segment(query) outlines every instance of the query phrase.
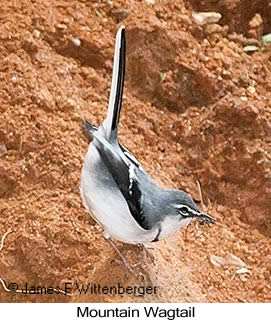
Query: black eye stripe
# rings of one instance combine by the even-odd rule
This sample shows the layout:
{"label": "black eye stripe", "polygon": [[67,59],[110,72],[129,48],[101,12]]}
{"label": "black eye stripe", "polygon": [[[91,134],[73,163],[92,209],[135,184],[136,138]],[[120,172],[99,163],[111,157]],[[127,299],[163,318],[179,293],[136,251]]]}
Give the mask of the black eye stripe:
{"label": "black eye stripe", "polygon": [[175,206],[178,210],[181,215],[186,216],[193,216],[193,215],[195,216],[199,214],[200,213],[195,210],[191,209],[189,206],[180,204],[181,205],[175,205]]}
{"label": "black eye stripe", "polygon": [[185,217],[191,216],[191,212],[188,210],[190,209],[185,206],[181,206],[183,207],[178,208],[180,214]]}

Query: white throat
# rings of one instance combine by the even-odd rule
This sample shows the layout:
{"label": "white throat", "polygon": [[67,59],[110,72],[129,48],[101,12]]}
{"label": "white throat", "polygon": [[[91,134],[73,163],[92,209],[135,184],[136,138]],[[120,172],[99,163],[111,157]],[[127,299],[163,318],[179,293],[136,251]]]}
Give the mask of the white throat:
{"label": "white throat", "polygon": [[179,231],[180,229],[185,227],[191,223],[193,219],[191,218],[190,218],[179,220],[175,217],[169,217],[169,216],[165,218],[161,224],[161,231],[159,236],[159,240],[161,240],[163,239],[172,233]]}

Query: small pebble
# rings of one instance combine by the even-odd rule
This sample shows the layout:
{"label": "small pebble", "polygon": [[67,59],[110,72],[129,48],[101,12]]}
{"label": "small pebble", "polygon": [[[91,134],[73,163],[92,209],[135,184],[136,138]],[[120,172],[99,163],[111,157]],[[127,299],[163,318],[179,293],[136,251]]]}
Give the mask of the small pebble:
{"label": "small pebble", "polygon": [[197,24],[199,25],[216,24],[220,20],[222,16],[220,13],[216,12],[192,12],[192,17]]}
{"label": "small pebble", "polygon": [[60,29],[67,29],[67,26],[64,24],[59,24],[61,23],[57,24],[56,23],[56,27]]}
{"label": "small pebble", "polygon": [[251,86],[249,86],[248,89],[249,93],[254,94],[256,91],[255,87]]}
{"label": "small pebble", "polygon": [[216,24],[208,24],[205,28],[206,35],[207,34],[209,35],[215,33],[220,33],[222,31],[222,27],[220,25]]}
{"label": "small pebble", "polygon": [[73,44],[77,47],[79,47],[81,44],[81,40],[77,38],[72,38],[71,40]]}
{"label": "small pebble", "polygon": [[254,45],[249,45],[247,46],[246,46],[242,49],[246,52],[254,52],[259,50],[260,49],[256,46]]}
{"label": "small pebble", "polygon": [[126,9],[120,8],[121,9],[116,9],[112,10],[112,14],[117,20],[119,22],[127,18],[130,12],[130,11]]}
{"label": "small pebble", "polygon": [[14,75],[11,77],[11,81],[14,83],[16,83],[17,79],[16,75]]}
{"label": "small pebble", "polygon": [[41,37],[40,36],[40,31],[36,29],[33,31],[33,35],[37,38]]}

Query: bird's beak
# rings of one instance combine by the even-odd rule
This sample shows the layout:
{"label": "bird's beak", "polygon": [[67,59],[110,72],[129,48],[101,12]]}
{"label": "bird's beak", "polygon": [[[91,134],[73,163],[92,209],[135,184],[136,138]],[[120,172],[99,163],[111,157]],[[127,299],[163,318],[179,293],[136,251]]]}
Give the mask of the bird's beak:
{"label": "bird's beak", "polygon": [[214,223],[216,222],[215,218],[214,218],[209,215],[205,213],[201,212],[202,213],[198,214],[197,218],[202,219],[202,222],[205,223]]}

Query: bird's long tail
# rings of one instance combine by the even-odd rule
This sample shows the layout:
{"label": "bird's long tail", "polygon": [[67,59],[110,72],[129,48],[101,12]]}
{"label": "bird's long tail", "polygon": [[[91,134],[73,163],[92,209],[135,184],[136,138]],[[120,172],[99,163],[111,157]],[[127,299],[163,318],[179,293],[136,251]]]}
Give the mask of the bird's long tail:
{"label": "bird's long tail", "polygon": [[121,108],[124,84],[125,71],[126,49],[125,30],[124,26],[121,26],[117,33],[115,44],[115,51],[114,56],[113,71],[111,88],[108,109],[107,116],[103,124],[106,139],[110,142],[113,143],[117,141],[118,126]]}

